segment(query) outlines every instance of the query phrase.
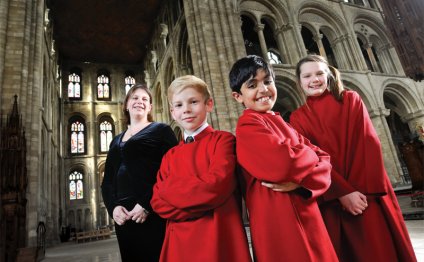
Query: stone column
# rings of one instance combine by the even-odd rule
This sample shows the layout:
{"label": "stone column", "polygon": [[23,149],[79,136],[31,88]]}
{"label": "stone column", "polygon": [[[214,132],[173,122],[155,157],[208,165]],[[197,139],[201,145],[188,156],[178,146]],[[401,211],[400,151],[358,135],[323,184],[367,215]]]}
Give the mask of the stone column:
{"label": "stone column", "polygon": [[372,66],[374,70],[374,72],[380,72],[381,70],[375,57],[375,55],[371,47],[372,47],[372,44],[370,43],[366,44],[365,43],[364,48],[365,48],[368,55],[370,59]]}
{"label": "stone column", "polygon": [[403,177],[403,174],[397,151],[392,139],[390,131],[386,119],[386,117],[390,115],[390,110],[383,108],[376,108],[369,110],[370,116],[381,143],[385,168],[391,182],[394,188],[398,184],[402,183],[403,179],[400,177]]}
{"label": "stone column", "polygon": [[275,33],[274,35],[277,41],[277,43],[281,59],[282,59],[283,64],[288,64],[289,62],[287,55],[289,53],[286,49],[286,45],[284,41],[283,34],[283,28],[279,27],[281,28],[276,29]]}
{"label": "stone column", "polygon": [[323,35],[321,34],[315,34],[313,38],[314,40],[317,44],[319,49],[320,55],[326,58],[327,58],[326,54],[325,49],[322,42]]}
{"label": "stone column", "polygon": [[257,24],[254,29],[257,32],[260,44],[262,55],[263,58],[267,61],[269,61],[267,54],[268,50],[265,39],[263,32],[265,25],[263,24]]}
{"label": "stone column", "polygon": [[294,25],[288,24],[287,26],[287,30],[289,30],[292,32],[292,36],[289,40],[291,44],[288,47],[289,50],[296,50],[299,52],[289,52],[291,60],[291,64],[295,65],[301,58],[306,56],[307,52],[305,47],[301,33],[302,24],[298,24]]}
{"label": "stone column", "polygon": [[240,15],[236,10],[233,1],[212,0],[208,1],[184,0],[184,9],[187,26],[188,40],[192,57],[194,74],[205,80],[211,90],[215,104],[214,111],[210,114],[208,119],[210,124],[216,129],[234,131],[239,115],[243,109],[235,102],[231,95],[228,74],[233,63],[238,59],[246,55],[244,46],[244,42],[240,27]]}
{"label": "stone column", "polygon": [[346,37],[342,36],[337,38],[331,43],[337,62],[339,70],[340,69],[351,69],[351,67],[349,65],[349,61],[346,55],[346,52],[344,48],[344,42],[345,38]]}

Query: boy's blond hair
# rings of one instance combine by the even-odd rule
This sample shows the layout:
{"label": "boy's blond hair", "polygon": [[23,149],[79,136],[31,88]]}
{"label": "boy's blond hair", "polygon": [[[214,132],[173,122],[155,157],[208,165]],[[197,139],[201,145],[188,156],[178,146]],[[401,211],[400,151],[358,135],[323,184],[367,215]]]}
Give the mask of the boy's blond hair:
{"label": "boy's blond hair", "polygon": [[177,78],[173,80],[168,89],[167,95],[169,104],[172,106],[172,99],[174,95],[179,93],[187,88],[192,88],[196,90],[198,92],[202,94],[205,99],[205,102],[209,100],[211,97],[211,93],[209,89],[207,84],[201,79],[193,75],[186,75]]}

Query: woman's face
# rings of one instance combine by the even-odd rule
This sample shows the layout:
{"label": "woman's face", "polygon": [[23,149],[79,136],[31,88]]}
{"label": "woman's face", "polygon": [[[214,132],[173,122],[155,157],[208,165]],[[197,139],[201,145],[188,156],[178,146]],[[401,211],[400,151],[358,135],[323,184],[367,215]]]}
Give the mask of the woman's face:
{"label": "woman's face", "polygon": [[300,66],[300,83],[302,88],[307,96],[320,96],[327,89],[328,83],[328,74],[329,68],[325,63],[319,62],[306,62]]}
{"label": "woman's face", "polygon": [[129,112],[130,118],[147,118],[148,113],[152,110],[152,106],[149,95],[145,90],[138,88],[135,92],[131,94],[128,100],[126,108]]}

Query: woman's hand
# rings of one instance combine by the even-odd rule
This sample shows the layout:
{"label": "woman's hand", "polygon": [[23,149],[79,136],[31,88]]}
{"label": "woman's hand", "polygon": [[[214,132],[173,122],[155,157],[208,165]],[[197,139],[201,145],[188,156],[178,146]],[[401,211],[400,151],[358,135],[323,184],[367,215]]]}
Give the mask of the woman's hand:
{"label": "woman's hand", "polygon": [[278,184],[276,183],[261,182],[261,185],[269,188],[273,190],[273,191],[282,192],[287,192],[292,191],[300,187],[301,186],[297,184],[292,182],[287,182]]}
{"label": "woman's hand", "polygon": [[148,211],[144,209],[141,205],[137,204],[136,204],[134,208],[128,213],[129,215],[132,219],[134,221],[137,223],[142,223],[146,220],[148,215]]}
{"label": "woman's hand", "polygon": [[119,225],[123,225],[130,217],[127,210],[122,206],[116,206],[113,211],[113,218],[115,222]]}
{"label": "woman's hand", "polygon": [[357,191],[350,193],[339,198],[339,200],[341,203],[344,209],[345,210],[353,215],[358,215],[362,214],[364,210],[368,207],[367,200],[365,195]]}

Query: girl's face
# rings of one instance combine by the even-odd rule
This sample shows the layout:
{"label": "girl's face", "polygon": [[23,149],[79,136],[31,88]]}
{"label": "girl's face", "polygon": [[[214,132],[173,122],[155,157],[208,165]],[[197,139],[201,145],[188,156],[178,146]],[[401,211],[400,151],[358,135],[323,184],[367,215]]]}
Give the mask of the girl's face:
{"label": "girl's face", "polygon": [[328,74],[329,70],[328,66],[324,63],[320,62],[306,62],[300,66],[300,83],[302,88],[307,96],[320,96],[327,89],[328,83]]}

